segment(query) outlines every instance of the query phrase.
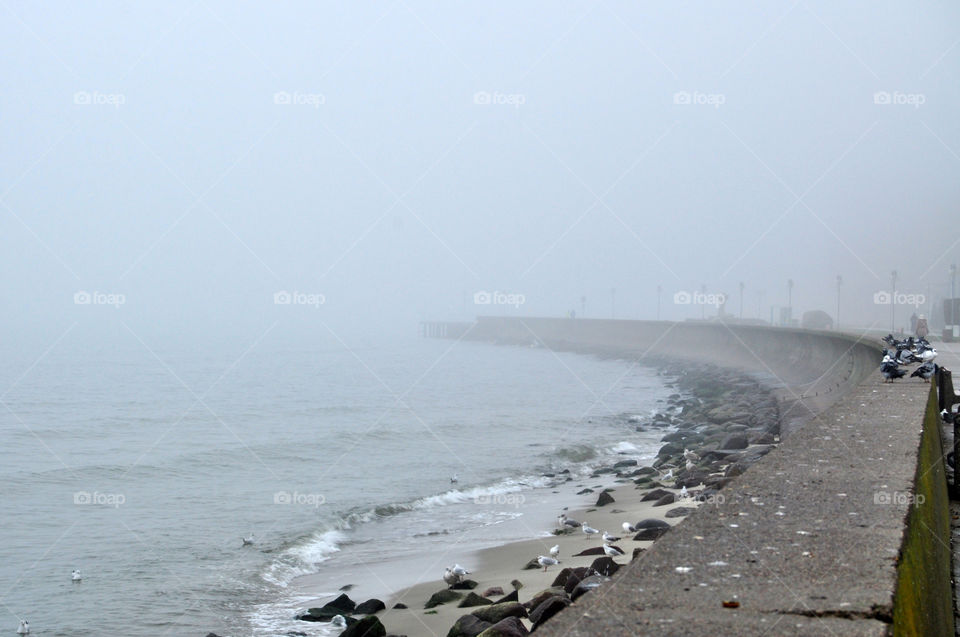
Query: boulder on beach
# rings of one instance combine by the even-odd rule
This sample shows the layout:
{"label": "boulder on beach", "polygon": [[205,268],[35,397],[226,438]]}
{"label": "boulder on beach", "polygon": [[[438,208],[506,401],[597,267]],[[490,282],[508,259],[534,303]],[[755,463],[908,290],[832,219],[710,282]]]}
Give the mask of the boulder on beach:
{"label": "boulder on beach", "polygon": [[569,596],[573,591],[580,583],[580,582],[596,574],[590,567],[585,568],[575,569],[575,572],[571,573],[564,584],[564,590]]}
{"label": "boulder on beach", "polygon": [[642,502],[650,501],[654,501],[658,500],[664,496],[672,494],[672,492],[665,490],[667,489],[657,488],[651,490],[641,498]]}
{"label": "boulder on beach", "polygon": [[378,617],[369,615],[350,625],[349,625],[345,631],[340,634],[340,637],[385,637],[387,631]]}
{"label": "boulder on beach", "polygon": [[363,615],[371,615],[385,609],[386,607],[384,602],[376,598],[372,598],[357,605],[354,611],[356,614]]}
{"label": "boulder on beach", "polygon": [[573,555],[573,557],[587,556],[594,555],[606,555],[602,546],[600,547],[591,547],[584,550],[578,553]]}
{"label": "boulder on beach", "polygon": [[451,589],[456,590],[473,590],[478,586],[478,582],[470,579],[464,579],[450,586]]}
{"label": "boulder on beach", "polygon": [[475,637],[494,624],[490,622],[484,621],[472,614],[468,614],[460,617],[454,624],[448,632],[446,637]]}
{"label": "boulder on beach", "polygon": [[523,604],[528,610],[532,610],[551,597],[558,596],[567,596],[563,588],[559,586],[555,586],[543,590],[538,593],[528,601]]}
{"label": "boulder on beach", "polygon": [[542,601],[531,611],[529,617],[535,628],[542,624],[559,612],[568,606],[571,602],[566,595],[553,595]]}
{"label": "boulder on beach", "polygon": [[663,506],[674,503],[676,500],[676,495],[672,493],[668,493],[657,499],[653,506],[658,507]]}
{"label": "boulder on beach", "polygon": [[459,608],[465,608],[493,604],[493,601],[477,594],[471,591],[458,605]]}
{"label": "boulder on beach", "polygon": [[508,594],[500,598],[496,603],[499,603],[511,601],[518,602],[519,598],[518,590],[514,589]]}
{"label": "boulder on beach", "polygon": [[695,507],[678,506],[666,512],[665,515],[666,518],[670,518],[683,517],[688,515],[694,511]]}
{"label": "boulder on beach", "polygon": [[524,624],[516,617],[507,617],[483,631],[478,637],[522,637],[528,635],[529,633]]}
{"label": "boulder on beach", "polygon": [[507,617],[527,617],[527,610],[519,602],[503,602],[487,606],[480,607],[472,611],[472,614],[485,621],[496,623]]}
{"label": "boulder on beach", "polygon": [[595,506],[604,506],[611,503],[615,502],[615,501],[611,494],[607,491],[602,491],[599,496]]}
{"label": "boulder on beach", "polygon": [[346,613],[352,613],[356,608],[356,603],[345,594],[342,594],[330,602],[328,602],[323,606],[328,607],[332,607],[340,609]]}
{"label": "boulder on beach", "polygon": [[444,589],[432,595],[423,608],[430,609],[442,604],[447,603],[461,599],[463,595],[455,591],[448,589]]}
{"label": "boulder on beach", "polygon": [[641,529],[633,538],[634,541],[652,541],[657,539],[667,532],[671,528],[668,526],[664,527],[653,527]]}
{"label": "boulder on beach", "polygon": [[634,459],[624,460],[616,462],[613,466],[615,468],[620,468],[633,466],[637,466],[638,461]]}
{"label": "boulder on beach", "polygon": [[522,568],[522,570],[531,570],[543,568],[539,565],[538,558],[531,558]]}
{"label": "boulder on beach", "polygon": [[505,594],[502,587],[497,586],[495,587],[490,587],[484,590],[481,595],[484,597],[488,597],[501,596]]}
{"label": "boulder on beach", "polygon": [[748,447],[749,443],[747,437],[742,434],[738,433],[726,437],[719,446],[723,449],[744,449]]}
{"label": "boulder on beach", "polygon": [[401,602],[397,602],[393,607],[393,609],[407,609],[408,607],[407,605]]}
{"label": "boulder on beach", "polygon": [[594,590],[609,578],[598,575],[593,575],[578,582],[577,584],[570,593],[570,597],[573,602],[585,593]]}
{"label": "boulder on beach", "polygon": [[662,528],[669,527],[670,525],[664,521],[659,519],[653,518],[649,518],[642,520],[633,525],[637,530],[642,529],[659,527]]}
{"label": "boulder on beach", "polygon": [[609,577],[616,573],[620,566],[611,557],[605,556],[597,559],[592,563],[590,568],[597,572],[598,574]]}
{"label": "boulder on beach", "polygon": [[571,575],[577,575],[577,577],[581,579],[586,576],[589,571],[589,567],[579,567],[575,568],[571,567],[564,567],[557,575],[551,585],[553,587],[564,587]]}

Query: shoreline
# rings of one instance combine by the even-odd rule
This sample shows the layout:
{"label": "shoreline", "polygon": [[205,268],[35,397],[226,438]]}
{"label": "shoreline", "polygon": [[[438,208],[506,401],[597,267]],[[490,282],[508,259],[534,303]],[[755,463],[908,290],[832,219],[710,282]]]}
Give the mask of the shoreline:
{"label": "shoreline", "polygon": [[[674,391],[661,411],[636,429],[640,431],[662,430],[661,448],[648,468],[629,460],[599,469],[591,476],[568,481],[556,487],[554,494],[569,487],[577,492],[570,494],[568,516],[623,539],[614,543],[626,553],[614,559],[615,568],[605,559],[598,568],[611,570],[628,564],[652,544],[653,540],[636,540],[620,526],[653,518],[674,527],[708,502],[722,502],[722,487],[779,443],[780,413],[774,389],[747,372],[718,368],[712,365],[688,365],[660,359],[652,362]],[[557,528],[555,520],[541,517],[530,521],[531,530],[540,528],[541,536],[463,553],[458,557],[476,583],[476,589],[455,591],[463,597],[427,610],[424,606],[432,595],[448,588],[441,578],[444,568],[456,562],[452,550],[418,559],[419,583],[392,591],[376,616],[390,635],[444,635],[462,617],[475,611],[488,616],[496,610],[482,611],[485,606],[460,608],[457,604],[468,595],[488,592],[490,602],[511,599],[513,579],[524,583],[515,598],[529,606],[532,598],[551,586],[560,574],[576,567],[580,575],[589,576],[588,570],[601,555],[573,556],[584,549],[602,549],[603,542],[577,530],[563,535],[549,535]],[[539,555],[547,555],[554,543],[560,546],[559,565],[524,571],[524,565]],[[519,609],[514,604],[511,613],[525,616],[532,613],[542,623],[547,613],[532,607]],[[595,504],[602,490],[608,490],[614,501],[601,507]],[[683,453],[686,447],[701,457],[688,468]],[[569,594],[552,589],[567,601],[552,601],[554,610],[569,603]],[[661,479],[661,472],[673,467],[673,480]],[[660,501],[643,498],[657,488]],[[597,585],[610,578],[594,575],[592,583]],[[486,591],[499,586],[504,596]],[[680,498],[681,488],[689,490],[686,500]],[[530,619],[522,620],[526,629],[532,625]],[[398,602],[407,608],[393,608]],[[329,603],[329,597],[317,603]]]}

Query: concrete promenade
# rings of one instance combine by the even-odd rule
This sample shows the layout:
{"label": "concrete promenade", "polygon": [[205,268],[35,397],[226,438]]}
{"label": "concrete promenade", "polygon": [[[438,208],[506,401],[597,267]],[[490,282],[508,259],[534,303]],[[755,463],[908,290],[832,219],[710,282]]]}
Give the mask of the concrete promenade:
{"label": "concrete promenade", "polygon": [[[939,429],[929,416],[929,385],[913,378],[885,385],[879,373],[879,348],[876,339],[785,329],[698,324],[540,319],[482,319],[465,337],[502,343],[528,343],[558,349],[620,353],[626,357],[664,355],[701,360],[753,371],[780,389],[784,413],[793,425],[781,445],[722,490],[717,503],[702,507],[614,577],[614,581],[577,602],[537,631],[547,636],[628,635],[843,635],[950,634],[953,630],[950,576],[949,522]],[[948,346],[940,363],[960,369],[950,357],[958,354]]]}

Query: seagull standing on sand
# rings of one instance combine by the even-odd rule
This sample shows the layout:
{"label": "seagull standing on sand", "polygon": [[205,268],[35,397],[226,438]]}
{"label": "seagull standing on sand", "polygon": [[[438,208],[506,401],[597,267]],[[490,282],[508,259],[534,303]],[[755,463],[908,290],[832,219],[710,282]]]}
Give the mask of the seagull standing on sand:
{"label": "seagull standing on sand", "polygon": [[30,632],[29,622],[25,620],[21,620],[17,632],[18,635],[22,635],[29,634]]}
{"label": "seagull standing on sand", "polygon": [[624,552],[618,548],[605,543],[603,546],[604,552],[607,556],[612,557],[616,557],[624,554]]}
{"label": "seagull standing on sand", "polygon": [[591,535],[600,533],[599,530],[589,526],[585,521],[582,526],[583,533],[589,538]]}
{"label": "seagull standing on sand", "polygon": [[637,531],[636,527],[628,522],[624,522],[623,524],[622,522],[622,529],[623,529],[625,533],[632,533]]}
{"label": "seagull standing on sand", "polygon": [[605,530],[602,535],[603,540],[608,543],[619,541],[622,538],[614,536],[613,536],[608,533]]}
{"label": "seagull standing on sand", "polygon": [[558,560],[554,558],[540,555],[537,560],[539,565],[543,566],[545,573],[548,566],[553,565],[559,564]]}
{"label": "seagull standing on sand", "polygon": [[560,548],[558,543],[549,549],[550,556],[555,558],[558,556]]}
{"label": "seagull standing on sand", "polygon": [[82,577],[79,569],[74,569],[72,572],[72,581],[75,582],[80,582],[82,579]]}
{"label": "seagull standing on sand", "polygon": [[451,569],[453,573],[459,577],[470,574],[466,569],[458,564],[455,564],[452,569]]}
{"label": "seagull standing on sand", "polygon": [[452,586],[460,582],[460,577],[453,572],[450,567],[446,567],[443,577],[444,582],[450,586]]}

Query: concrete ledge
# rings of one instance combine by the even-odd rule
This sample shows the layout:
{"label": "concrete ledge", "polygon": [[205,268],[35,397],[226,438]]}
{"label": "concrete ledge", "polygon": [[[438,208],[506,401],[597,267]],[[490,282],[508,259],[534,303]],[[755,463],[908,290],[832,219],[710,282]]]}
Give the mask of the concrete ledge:
{"label": "concrete ledge", "polygon": [[723,499],[696,512],[618,574],[610,584],[585,597],[536,631],[546,636],[609,635],[823,635],[953,635],[949,572],[950,556],[945,481],[940,457],[935,396],[927,385],[914,380],[885,385],[877,370],[879,348],[840,334],[716,324],[675,324],[644,322],[482,318],[464,337],[504,343],[540,344],[553,348],[631,356],[658,355],[709,362],[754,371],[780,386],[799,424],[787,440],[722,491]]}

